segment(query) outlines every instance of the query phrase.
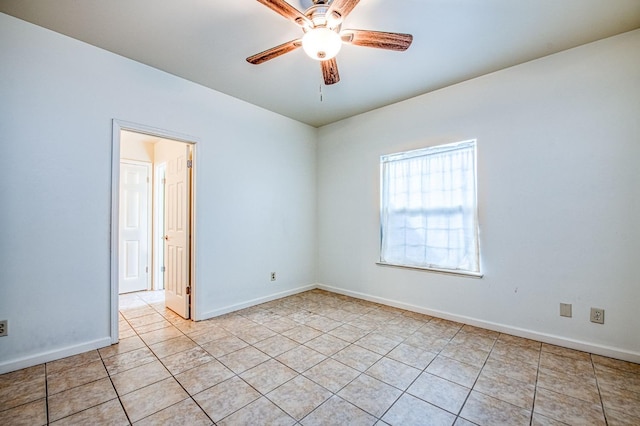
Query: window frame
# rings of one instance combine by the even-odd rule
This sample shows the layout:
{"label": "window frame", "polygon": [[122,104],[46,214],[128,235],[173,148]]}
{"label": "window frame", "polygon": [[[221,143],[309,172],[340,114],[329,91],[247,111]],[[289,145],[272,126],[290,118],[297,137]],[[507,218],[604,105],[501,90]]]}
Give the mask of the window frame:
{"label": "window frame", "polygon": [[[481,278],[483,277],[479,238],[480,234],[479,229],[477,170],[477,139],[471,139],[462,141],[409,150],[380,156],[380,200],[379,204],[380,208],[380,214],[379,218],[380,222],[380,233],[379,260],[375,263],[381,266],[394,267],[416,270],[433,272],[451,275],[456,275],[475,278]],[[474,198],[473,227],[476,259],[478,271],[458,268],[447,268],[429,264],[425,265],[394,263],[382,260],[383,252],[385,196],[385,175],[384,170],[385,164],[392,161],[405,160],[458,150],[469,146],[473,146],[473,160]]]}

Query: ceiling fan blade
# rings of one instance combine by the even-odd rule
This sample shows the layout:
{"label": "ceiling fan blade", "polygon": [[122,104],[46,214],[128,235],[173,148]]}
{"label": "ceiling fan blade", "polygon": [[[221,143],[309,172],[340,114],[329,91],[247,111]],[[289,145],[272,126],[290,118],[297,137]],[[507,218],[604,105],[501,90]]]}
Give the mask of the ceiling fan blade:
{"label": "ceiling fan blade", "polygon": [[279,14],[285,18],[290,20],[295,23],[301,27],[310,27],[314,24],[303,14],[298,10],[283,0],[256,0],[260,3],[266,6],[272,10]]}
{"label": "ceiling fan blade", "polygon": [[246,59],[249,63],[257,65],[282,55],[290,52],[298,48],[302,45],[300,39],[296,39],[264,51],[249,57]]}
{"label": "ceiling fan blade", "polygon": [[333,0],[330,4],[327,13],[328,17],[329,16],[335,13],[339,15],[334,17],[338,18],[344,19],[355,7],[359,2],[359,0]]}
{"label": "ceiling fan blade", "polygon": [[401,51],[406,51],[411,44],[414,37],[410,34],[384,32],[364,30],[357,30],[349,29],[341,32],[340,34],[343,42],[354,45],[392,50]]}
{"label": "ceiling fan blade", "polygon": [[328,60],[320,62],[324,79],[325,85],[331,85],[339,82],[340,79],[338,71],[336,59],[333,58]]}

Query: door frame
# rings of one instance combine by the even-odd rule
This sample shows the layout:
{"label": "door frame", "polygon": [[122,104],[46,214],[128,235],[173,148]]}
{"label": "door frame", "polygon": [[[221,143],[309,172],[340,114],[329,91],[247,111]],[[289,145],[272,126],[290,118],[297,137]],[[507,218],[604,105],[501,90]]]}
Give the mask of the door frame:
{"label": "door frame", "polygon": [[[154,190],[153,185],[153,163],[144,161],[124,159],[120,159],[119,168],[124,163],[133,165],[144,166],[147,170],[148,181],[147,194],[147,257],[146,261],[148,268],[146,282],[146,289],[149,290],[152,288],[153,266],[153,251],[154,249],[152,239],[153,241],[153,228],[152,224],[154,207],[152,194]],[[120,192],[122,188],[118,188]],[[118,228],[118,232],[120,232],[120,228]],[[119,251],[120,246],[118,246]]]}
{"label": "door frame", "polygon": [[190,278],[191,320],[198,318],[197,311],[197,286],[195,273],[196,255],[196,194],[197,146],[199,139],[193,136],[117,119],[112,119],[112,153],[111,176],[111,211],[110,234],[110,332],[112,345],[119,341],[119,295],[118,286],[119,274],[119,215],[120,173],[121,131],[126,130],[151,136],[175,141],[190,144],[192,160],[190,211],[191,218],[190,258]]}

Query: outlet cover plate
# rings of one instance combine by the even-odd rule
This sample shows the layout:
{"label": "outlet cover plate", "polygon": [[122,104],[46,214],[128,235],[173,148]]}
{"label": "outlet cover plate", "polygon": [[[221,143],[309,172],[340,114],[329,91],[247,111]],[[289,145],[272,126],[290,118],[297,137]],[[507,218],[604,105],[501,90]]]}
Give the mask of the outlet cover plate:
{"label": "outlet cover plate", "polygon": [[604,324],[604,313],[605,313],[604,309],[596,308],[591,308],[590,315],[590,321],[594,323],[603,324]]}
{"label": "outlet cover plate", "polygon": [[271,272],[270,279],[271,277],[271,281],[276,281],[276,272]]}
{"label": "outlet cover plate", "polygon": [[572,317],[572,304],[562,303],[560,303],[560,316],[567,317]]}
{"label": "outlet cover plate", "polygon": [[8,334],[8,320],[4,320],[0,321],[0,337],[9,335]]}

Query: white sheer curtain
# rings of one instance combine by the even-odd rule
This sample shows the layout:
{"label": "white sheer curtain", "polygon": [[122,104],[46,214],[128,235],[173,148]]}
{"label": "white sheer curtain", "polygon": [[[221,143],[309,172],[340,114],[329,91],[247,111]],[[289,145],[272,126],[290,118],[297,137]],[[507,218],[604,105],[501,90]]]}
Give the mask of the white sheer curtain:
{"label": "white sheer curtain", "polygon": [[475,140],[429,148],[381,157],[381,262],[391,264],[479,272],[478,234],[477,217]]}

